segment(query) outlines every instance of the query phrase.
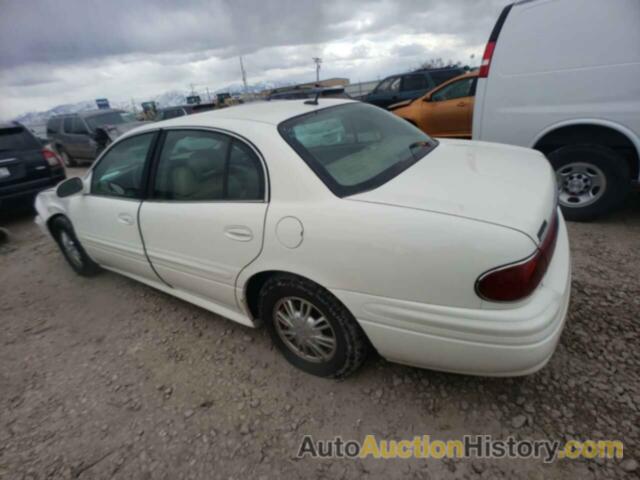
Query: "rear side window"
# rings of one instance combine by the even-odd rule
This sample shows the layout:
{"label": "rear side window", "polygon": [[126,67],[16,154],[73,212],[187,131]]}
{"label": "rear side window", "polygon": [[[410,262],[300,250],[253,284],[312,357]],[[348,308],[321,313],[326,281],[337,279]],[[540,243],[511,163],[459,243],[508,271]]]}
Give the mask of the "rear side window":
{"label": "rear side window", "polygon": [[264,177],[260,161],[251,149],[237,140],[221,133],[193,130],[176,130],[167,132],[159,160],[155,177],[153,197],[157,199],[177,201],[263,200],[264,196]]}
{"label": "rear side window", "polygon": [[27,150],[40,148],[41,146],[35,137],[23,127],[15,127],[9,128],[0,129],[0,151],[21,150]]}
{"label": "rear side window", "polygon": [[428,82],[424,75],[413,74],[415,75],[407,75],[403,77],[402,90],[405,91],[424,90],[429,87]]}
{"label": "rear side window", "polygon": [[447,81],[448,80],[462,74],[464,72],[461,70],[446,70],[444,71],[439,71],[429,72],[430,75],[433,81],[436,86]]}

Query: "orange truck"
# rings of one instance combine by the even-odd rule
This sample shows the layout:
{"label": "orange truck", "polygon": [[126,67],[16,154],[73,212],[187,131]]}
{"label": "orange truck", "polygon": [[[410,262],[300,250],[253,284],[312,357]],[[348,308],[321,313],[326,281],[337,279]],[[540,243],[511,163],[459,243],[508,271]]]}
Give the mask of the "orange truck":
{"label": "orange truck", "polygon": [[430,91],[423,96],[416,99],[397,103],[388,107],[389,110],[413,124],[431,136],[440,137],[470,139],[473,119],[474,99],[478,75],[477,71],[455,77]]}

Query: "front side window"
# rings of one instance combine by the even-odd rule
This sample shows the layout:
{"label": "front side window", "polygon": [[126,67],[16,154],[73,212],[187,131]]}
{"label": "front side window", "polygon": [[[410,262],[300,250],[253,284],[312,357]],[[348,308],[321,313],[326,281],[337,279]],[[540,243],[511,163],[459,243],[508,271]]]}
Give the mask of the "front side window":
{"label": "front side window", "polygon": [[91,194],[137,199],[142,198],[144,183],[144,168],[148,153],[155,133],[148,133],[122,140],[112,147],[101,159],[93,170],[91,182]]}
{"label": "front side window", "polygon": [[391,92],[398,92],[400,89],[401,77],[395,77],[397,78],[393,79],[389,86],[389,89],[387,89]]}
{"label": "front side window", "polygon": [[384,80],[375,88],[375,93],[381,93],[386,91],[389,90],[389,89],[391,82],[396,78],[389,78]]}
{"label": "front side window", "polygon": [[163,200],[182,201],[260,200],[264,199],[264,178],[260,161],[252,150],[241,142],[221,133],[192,130],[176,130],[167,132],[158,164],[154,187],[154,198]]}
{"label": "front side window", "polygon": [[401,118],[374,106],[362,103],[350,103],[319,110],[287,120],[278,126],[278,130],[287,143],[294,149],[335,195],[342,197],[358,193],[378,187],[408,168],[432,150],[437,144],[434,140]]}
{"label": "front side window", "polygon": [[53,134],[58,133],[58,132],[60,128],[60,119],[54,118],[53,118],[48,121],[47,126],[47,133],[49,134]]}
{"label": "front side window", "polygon": [[433,94],[431,98],[432,101],[441,101],[450,100],[467,97],[472,95],[472,88],[475,78],[466,78],[452,83],[444,87]]}

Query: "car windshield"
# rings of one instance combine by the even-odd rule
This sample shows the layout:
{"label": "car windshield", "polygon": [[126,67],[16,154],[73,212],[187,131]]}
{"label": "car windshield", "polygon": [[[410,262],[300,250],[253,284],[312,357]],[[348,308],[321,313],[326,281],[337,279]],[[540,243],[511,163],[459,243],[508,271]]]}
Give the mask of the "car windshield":
{"label": "car windshield", "polygon": [[373,189],[385,183],[408,168],[427,154],[436,146],[437,142],[421,131],[401,118],[372,105],[361,103],[349,103],[315,111],[311,113],[292,118],[280,124],[278,128],[282,136],[331,190],[336,195],[342,197]]}
{"label": "car windshield", "polygon": [[105,125],[113,125],[125,123],[132,121],[127,119],[124,113],[120,112],[107,112],[107,113],[91,116],[86,118],[86,122],[92,130]]}
{"label": "car windshield", "polygon": [[14,127],[10,128],[6,128],[0,129],[0,151],[23,150],[35,149],[40,148],[40,145],[35,137],[22,127]]}

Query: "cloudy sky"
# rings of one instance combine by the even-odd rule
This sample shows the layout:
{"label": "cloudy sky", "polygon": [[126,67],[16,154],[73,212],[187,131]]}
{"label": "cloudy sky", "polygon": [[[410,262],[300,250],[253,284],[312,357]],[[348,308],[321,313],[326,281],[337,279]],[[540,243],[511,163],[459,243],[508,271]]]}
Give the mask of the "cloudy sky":
{"label": "cloudy sky", "polygon": [[389,1],[347,0],[201,0],[0,0],[0,118],[9,118],[28,111],[45,110],[57,105],[102,97],[115,101],[135,99],[137,103],[152,95],[175,89],[187,90],[192,83],[198,91],[208,87],[213,90],[241,81],[238,56],[243,55],[249,83],[267,80],[310,81],[316,77],[311,57],[323,57],[321,77],[346,76],[353,82],[377,79],[389,74],[413,68],[428,59],[436,57],[476,64],[496,18],[507,0],[394,0]]}

